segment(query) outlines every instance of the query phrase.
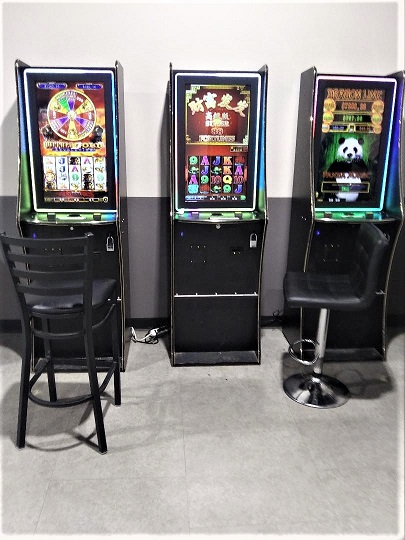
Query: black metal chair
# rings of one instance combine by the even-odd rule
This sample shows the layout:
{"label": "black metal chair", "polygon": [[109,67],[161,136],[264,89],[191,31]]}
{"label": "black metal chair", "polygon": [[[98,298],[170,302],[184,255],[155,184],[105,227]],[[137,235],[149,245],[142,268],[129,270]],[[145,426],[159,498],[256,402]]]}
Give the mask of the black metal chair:
{"label": "black metal chair", "polygon": [[[322,373],[323,363],[326,345],[330,310],[351,311],[359,311],[369,308],[375,297],[381,263],[389,243],[388,239],[378,227],[371,223],[362,223],[359,228],[354,248],[351,269],[347,274],[319,273],[315,272],[287,272],[284,278],[284,293],[287,304],[294,308],[318,308],[320,311],[316,341],[309,339],[298,340],[289,346],[289,355],[302,364],[313,364],[313,373],[297,374],[288,377],[283,384],[284,392],[296,402],[312,407],[323,408],[337,407],[345,403],[350,395],[348,388],[341,382]],[[305,360],[303,356],[306,349],[311,347],[314,354],[312,360]],[[295,351],[299,346],[300,352]]]}
{"label": "black metal chair", "polygon": [[[93,279],[93,266],[94,238],[92,233],[87,233],[82,237],[50,239],[10,238],[4,235],[0,235],[2,249],[17,293],[22,313],[22,328],[24,336],[24,351],[22,357],[17,437],[17,447],[25,447],[28,399],[40,405],[51,407],[67,407],[92,401],[99,451],[105,453],[107,448],[103,414],[100,397],[114,374],[114,405],[121,405],[120,368],[119,360],[116,281],[112,279]],[[55,340],[69,340],[83,338],[90,389],[90,394],[58,399],[51,342]],[[111,325],[112,361],[101,385],[99,385],[94,350],[93,335],[108,319]],[[49,401],[33,394],[32,388],[46,369],[48,379]],[[32,365],[32,344],[34,337],[44,340],[44,358],[40,358]]]}

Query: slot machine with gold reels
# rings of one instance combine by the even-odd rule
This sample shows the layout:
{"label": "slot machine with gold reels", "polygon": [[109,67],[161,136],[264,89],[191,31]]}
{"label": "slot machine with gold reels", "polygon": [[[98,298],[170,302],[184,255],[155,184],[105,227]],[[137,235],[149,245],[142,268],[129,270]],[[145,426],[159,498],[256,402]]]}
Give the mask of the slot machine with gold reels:
{"label": "slot machine with gold reels", "polygon": [[[121,368],[125,369],[130,336],[126,323],[129,316],[128,243],[123,104],[123,70],[119,62],[109,68],[31,67],[17,59],[15,67],[17,88],[19,132],[19,179],[17,223],[21,236],[33,238],[53,238],[81,236],[88,232],[94,234],[94,277],[115,278],[118,289],[120,356]],[[82,342],[78,341],[68,345],[60,342],[54,344],[55,368],[61,370],[80,370],[85,368],[85,356]],[[93,338],[98,369],[102,369],[112,357],[112,350],[108,335],[96,331]],[[33,357],[34,366],[43,353],[42,344],[34,342]]]}

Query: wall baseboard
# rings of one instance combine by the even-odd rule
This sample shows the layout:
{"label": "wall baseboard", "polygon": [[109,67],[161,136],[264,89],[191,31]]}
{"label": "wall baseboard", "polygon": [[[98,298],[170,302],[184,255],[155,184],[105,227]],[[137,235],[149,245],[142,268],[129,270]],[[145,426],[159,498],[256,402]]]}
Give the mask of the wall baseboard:
{"label": "wall baseboard", "polygon": [[[143,329],[147,330],[160,327],[166,326],[168,327],[170,323],[169,318],[162,317],[158,318],[132,318],[127,320],[127,326],[137,329]],[[21,333],[22,330],[20,320],[17,319],[13,320],[0,319],[0,333]],[[277,327],[282,325],[282,320],[281,316],[273,315],[275,316],[263,316],[261,319],[261,323],[262,327]]]}
{"label": "wall baseboard", "polygon": [[[147,330],[165,326],[169,326],[169,318],[159,317],[161,318],[133,318],[127,320],[127,326],[137,329],[143,329]],[[17,319],[0,319],[0,333],[21,333],[21,322]],[[275,327],[273,328],[281,327],[283,322],[282,318],[282,314],[275,314],[271,316],[261,316],[261,326],[264,328]],[[405,329],[405,314],[396,314],[388,316],[388,328]]]}

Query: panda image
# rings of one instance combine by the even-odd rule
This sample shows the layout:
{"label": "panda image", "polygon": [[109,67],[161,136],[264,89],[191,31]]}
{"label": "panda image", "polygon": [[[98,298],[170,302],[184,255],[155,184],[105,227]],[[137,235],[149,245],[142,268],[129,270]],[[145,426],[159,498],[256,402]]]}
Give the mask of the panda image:
{"label": "panda image", "polygon": [[[328,172],[337,173],[342,173],[336,176],[336,182],[348,184],[361,183],[361,178],[360,173],[368,173],[369,169],[363,159],[363,151],[362,146],[365,141],[361,138],[356,138],[352,136],[347,138],[341,137],[338,142],[339,146],[337,152],[337,159],[328,167]],[[340,200],[344,200],[348,202],[354,202],[359,198],[359,193],[344,192],[340,191],[335,194]]]}

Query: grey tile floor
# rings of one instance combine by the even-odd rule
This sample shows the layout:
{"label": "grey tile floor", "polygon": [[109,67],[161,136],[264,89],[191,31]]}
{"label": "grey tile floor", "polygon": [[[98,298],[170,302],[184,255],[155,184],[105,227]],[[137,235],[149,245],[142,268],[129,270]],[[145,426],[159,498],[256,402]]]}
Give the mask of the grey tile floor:
{"label": "grey tile floor", "polygon": [[[302,369],[287,355],[287,343],[279,328],[262,330],[262,365],[255,366],[171,367],[165,341],[152,345],[131,343],[127,369],[122,375],[122,407],[113,406],[110,392],[103,399],[109,453],[101,455],[85,441],[94,433],[93,417],[88,405],[59,410],[42,408],[30,403],[26,449],[16,450],[15,438],[20,360],[19,351],[21,336],[14,334],[0,334],[2,486],[2,534],[98,534],[175,534],[319,535],[348,534],[401,536],[403,523],[404,361],[405,334],[398,334],[389,342],[387,362],[326,364],[325,372],[336,376],[349,386],[353,396],[343,407],[330,410],[319,410],[298,405],[285,396],[281,383],[285,376]],[[71,388],[72,375],[58,374],[58,380],[67,394]],[[86,385],[86,375],[75,374],[76,384]]]}

